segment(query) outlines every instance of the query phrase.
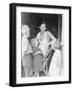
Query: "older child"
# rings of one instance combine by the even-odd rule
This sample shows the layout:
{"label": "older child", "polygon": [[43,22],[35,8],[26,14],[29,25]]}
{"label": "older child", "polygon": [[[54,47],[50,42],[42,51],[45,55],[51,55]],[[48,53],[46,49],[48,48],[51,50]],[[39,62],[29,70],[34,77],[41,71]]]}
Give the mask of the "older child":
{"label": "older child", "polygon": [[33,72],[35,77],[36,75],[36,77],[40,75],[38,74],[42,71],[43,71],[42,61],[43,55],[41,51],[37,46],[37,42],[35,38],[31,40],[31,42],[33,53],[32,52],[33,56]]}
{"label": "older child", "polygon": [[31,52],[32,54],[32,49],[28,39],[30,35],[30,28],[26,25],[22,25],[22,64],[24,75],[25,77],[32,76],[32,55]]}

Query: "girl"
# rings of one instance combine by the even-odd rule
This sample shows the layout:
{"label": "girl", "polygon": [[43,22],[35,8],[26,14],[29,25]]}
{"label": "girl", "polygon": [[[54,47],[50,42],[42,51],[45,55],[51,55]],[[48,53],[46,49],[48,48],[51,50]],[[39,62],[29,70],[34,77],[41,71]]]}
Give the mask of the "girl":
{"label": "girl", "polygon": [[31,42],[33,53],[32,52],[33,56],[33,72],[35,77],[39,76],[39,72],[42,71],[43,71],[42,62],[43,55],[41,51],[37,46],[37,43],[35,38],[31,40]]}
{"label": "girl", "polygon": [[32,76],[32,55],[31,52],[32,54],[32,49],[28,39],[30,35],[30,28],[26,25],[22,25],[22,64],[24,75],[25,77]]}
{"label": "girl", "polygon": [[57,40],[53,46],[53,49],[55,52],[52,58],[49,71],[48,75],[53,76],[57,76],[61,75],[61,70],[62,66],[61,68],[62,64],[62,59],[61,46],[59,41]]}

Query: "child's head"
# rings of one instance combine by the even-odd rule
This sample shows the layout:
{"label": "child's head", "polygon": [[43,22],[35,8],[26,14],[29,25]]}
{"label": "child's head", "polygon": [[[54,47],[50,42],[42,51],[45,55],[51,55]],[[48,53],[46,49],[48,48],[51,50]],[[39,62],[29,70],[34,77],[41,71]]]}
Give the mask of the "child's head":
{"label": "child's head", "polygon": [[30,35],[30,27],[29,29],[28,25],[22,25],[22,35],[28,38]]}
{"label": "child's head", "polygon": [[54,48],[56,49],[60,49],[61,46],[59,41],[57,39],[56,42],[54,44]]}
{"label": "child's head", "polygon": [[36,38],[33,38],[31,41],[31,46],[33,47],[37,47],[37,42]]}

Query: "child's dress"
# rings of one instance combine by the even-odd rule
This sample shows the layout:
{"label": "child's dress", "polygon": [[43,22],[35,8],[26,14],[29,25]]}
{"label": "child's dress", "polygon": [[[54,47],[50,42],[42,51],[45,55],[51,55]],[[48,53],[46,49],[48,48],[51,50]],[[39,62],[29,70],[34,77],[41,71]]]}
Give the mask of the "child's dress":
{"label": "child's dress", "polygon": [[33,72],[40,73],[38,72],[43,71],[42,61],[43,55],[39,49],[38,48],[34,48],[33,53]]}
{"label": "child's dress", "polygon": [[61,50],[58,50],[56,49],[51,61],[51,62],[48,75],[53,76],[59,76],[60,75],[61,65]]}
{"label": "child's dress", "polygon": [[32,49],[30,44],[28,40],[28,38],[24,37],[22,39],[22,65],[24,69],[25,75],[25,76],[29,76],[30,72],[31,74],[32,64],[32,56],[31,52],[32,54]]}

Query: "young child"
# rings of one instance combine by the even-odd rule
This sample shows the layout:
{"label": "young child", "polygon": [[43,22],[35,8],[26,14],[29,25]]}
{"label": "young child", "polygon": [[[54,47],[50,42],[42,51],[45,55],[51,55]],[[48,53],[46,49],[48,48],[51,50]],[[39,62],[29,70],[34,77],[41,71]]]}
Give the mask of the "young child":
{"label": "young child", "polygon": [[38,74],[42,71],[43,71],[42,61],[43,55],[41,51],[37,46],[37,42],[36,39],[33,39],[31,42],[33,53],[32,52],[33,56],[33,71],[35,77],[36,75],[36,77],[40,75]]}
{"label": "young child", "polygon": [[30,35],[30,28],[26,25],[22,25],[22,65],[25,78],[26,77],[32,76],[32,49],[28,39]]}
{"label": "young child", "polygon": [[51,76],[59,76],[61,71],[60,72],[61,68],[61,63],[62,59],[61,46],[59,41],[57,39],[53,47],[54,52],[55,51],[53,56],[51,62],[48,75]]}

